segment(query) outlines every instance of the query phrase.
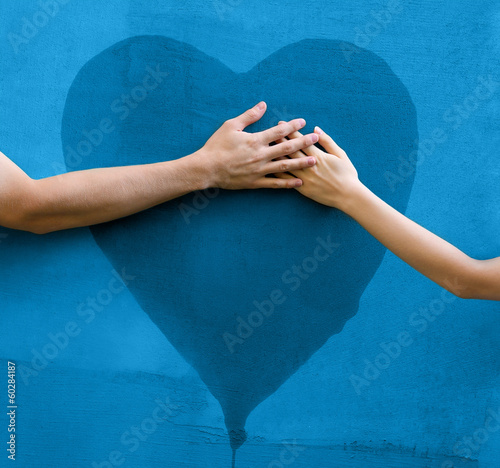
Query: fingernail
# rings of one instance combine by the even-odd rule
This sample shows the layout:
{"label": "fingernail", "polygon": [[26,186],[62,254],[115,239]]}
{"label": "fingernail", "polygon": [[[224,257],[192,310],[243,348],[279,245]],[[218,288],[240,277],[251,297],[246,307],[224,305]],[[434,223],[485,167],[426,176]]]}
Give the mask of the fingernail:
{"label": "fingernail", "polygon": [[315,158],[313,157],[309,157],[308,160],[308,164],[311,166],[315,164],[316,162]]}
{"label": "fingernail", "polygon": [[314,144],[315,143],[319,141],[319,136],[317,134],[313,134],[312,133],[311,138]]}
{"label": "fingernail", "polygon": [[299,119],[299,123],[301,126],[301,127],[305,126],[306,122],[304,119]]}
{"label": "fingernail", "polygon": [[296,188],[297,187],[300,187],[302,184],[302,180],[298,179],[295,183]]}
{"label": "fingernail", "polygon": [[257,107],[259,110],[263,110],[265,106],[265,103],[264,102],[260,102],[257,106]]}
{"label": "fingernail", "polygon": [[315,132],[319,135],[322,135],[320,134],[324,133],[317,125],[315,128]]}

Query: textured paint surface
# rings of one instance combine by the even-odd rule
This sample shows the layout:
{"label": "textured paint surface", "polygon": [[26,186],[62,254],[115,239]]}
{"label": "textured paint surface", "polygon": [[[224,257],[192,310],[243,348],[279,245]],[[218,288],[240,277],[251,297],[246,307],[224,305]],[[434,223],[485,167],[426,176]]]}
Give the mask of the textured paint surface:
{"label": "textured paint surface", "polygon": [[[197,371],[222,406],[233,448],[245,441],[244,424],[252,409],[269,396],[356,313],[360,296],[382,260],[383,248],[347,216],[306,199],[295,192],[272,191],[219,192],[198,203],[193,193],[133,217],[90,229],[117,272],[125,268],[136,276],[128,287],[161,331]],[[240,114],[260,94],[271,108],[278,103],[312,121],[325,120],[324,126],[339,129],[339,140],[361,156],[355,163],[369,185],[404,210],[414,177],[408,177],[400,189],[392,193],[384,178],[383,167],[397,173],[399,155],[414,152],[417,138],[415,110],[403,86],[380,59],[357,48],[354,59],[346,66],[344,53],[337,41],[305,41],[280,50],[244,75],[238,75],[186,44],[156,36],[145,36],[121,42],[89,62],[75,80],[68,95],[63,118],[63,149],[77,158],[82,140],[82,129],[97,129],[111,102],[142,84],[143,75],[161,70],[160,83],[129,110],[122,102],[117,108],[114,134],[87,155],[80,156],[79,168],[158,162],[168,154],[172,159],[193,152],[204,143],[227,115]],[[372,156],[371,148],[378,147],[384,155],[384,163]],[[259,123],[260,129],[271,126],[272,116]],[[299,59],[308,55],[315,58],[306,64]],[[105,137],[94,130],[96,144]],[[329,119],[329,109],[336,109]]]}
{"label": "textured paint surface", "polygon": [[[211,224],[218,217],[226,223],[237,202],[248,208],[242,213],[273,230],[269,212],[255,210],[258,203],[270,200],[270,194],[221,194],[186,225],[176,205],[169,205],[118,225],[94,230],[98,246],[87,229],[41,237],[5,231],[0,243],[3,278],[1,289],[2,357],[28,367],[74,321],[82,330],[35,372],[19,374],[19,466],[107,466],[113,451],[121,451],[125,466],[229,466],[231,455],[221,403],[232,388],[236,410],[249,406],[238,417],[243,420],[257,403],[246,422],[248,440],[238,451],[237,467],[280,466],[283,449],[293,466],[416,467],[467,466],[496,467],[500,458],[500,432],[485,430],[487,418],[499,409],[498,304],[452,300],[389,253],[374,274],[384,252],[340,216],[315,227],[321,209],[292,194],[277,194],[275,202],[288,217],[292,208],[303,217],[303,225],[282,225],[288,247],[296,240],[296,251],[276,267],[268,258],[275,241],[261,245],[258,231],[241,230],[266,254],[263,264],[246,264],[250,270],[260,267],[262,271],[236,299],[230,282],[241,280],[232,275],[225,281],[227,303],[263,301],[275,286],[266,281],[276,268],[279,288],[280,274],[315,248],[316,232],[340,221],[346,237],[350,231],[368,243],[364,261],[356,260],[359,269],[346,271],[342,293],[357,299],[363,289],[358,312],[339,333],[328,339],[357,309],[351,306],[339,315],[337,286],[323,275],[340,275],[330,263],[320,267],[289,304],[297,307],[312,295],[317,322],[305,320],[312,312],[302,310],[303,324],[273,322],[269,329],[285,337],[272,346],[287,344],[286,329],[299,332],[296,349],[283,348],[283,363],[276,376],[276,354],[259,353],[253,339],[267,341],[264,324],[243,344],[253,349],[246,355],[263,367],[261,381],[251,364],[241,365],[208,348],[209,336],[184,344],[185,332],[175,335],[162,312],[171,303],[178,309],[207,300],[201,283],[190,289],[182,277],[188,270],[170,272],[165,249],[153,259],[158,270],[151,285],[141,279],[141,256],[168,241],[155,223],[175,233],[177,245],[191,232],[207,242],[230,233]],[[266,123],[300,114],[339,138],[358,165],[369,160],[364,146],[356,147],[357,118],[337,115],[336,88],[323,85],[342,71],[327,69],[317,46],[331,57],[346,53],[337,41],[353,43],[374,53],[347,54],[345,70],[359,62],[380,71],[353,100],[364,103],[384,101],[381,87],[401,86],[401,97],[407,92],[416,107],[421,160],[406,213],[478,258],[496,256],[500,250],[498,198],[499,97],[496,93],[472,106],[470,98],[484,76],[499,77],[499,9],[495,2],[414,2],[387,16],[387,3],[356,1],[281,5],[273,2],[187,2],[182,5],[156,2],[109,2],[98,7],[90,2],[67,3],[15,53],[7,34],[20,34],[24,21],[41,9],[37,2],[6,2],[1,21],[5,39],[0,45],[4,66],[0,81],[2,149],[34,178],[66,171],[61,139],[77,144],[82,137],[63,131],[95,128],[94,122],[109,115],[110,102],[145,76],[145,48],[177,65],[178,72],[204,64],[198,72],[168,76],[178,85],[153,92],[94,152],[80,164],[118,164],[116,148],[134,164],[137,154],[158,160],[158,142],[171,159],[198,147],[218,123],[258,99],[271,103]],[[352,376],[361,376],[388,344],[406,330],[413,340],[367,385],[354,390]],[[382,142],[374,149],[380,175],[392,169],[398,158],[387,154],[392,143],[382,119],[378,126],[363,127],[367,143]],[[393,193],[368,163],[360,172],[369,186],[404,211],[408,195],[400,184]],[[158,403],[169,398],[172,410],[167,420],[141,439],[125,434],[151,418]],[[192,318],[225,328],[237,313],[221,303]],[[136,229],[151,233],[141,242],[119,235],[129,261],[113,243],[115,229]],[[166,278],[177,278],[173,290],[184,288],[187,294],[154,301],[145,292],[164,289]],[[124,39],[132,67],[103,56]],[[78,115],[75,83],[85,70],[94,75],[93,90],[83,87]],[[130,292],[111,283],[123,264],[130,278]],[[188,253],[205,258],[199,277],[207,281],[213,250]],[[293,69],[304,77],[299,88],[287,94]],[[440,128],[448,138],[432,147],[430,138]],[[152,48],[141,47],[141,35],[157,35]],[[91,300],[98,301],[94,317],[82,314]],[[148,125],[155,110],[164,127]],[[333,317],[327,329],[325,304],[330,304]],[[234,258],[235,264],[259,257],[247,254]],[[360,292],[348,291],[358,273]],[[253,368],[251,399],[245,379]],[[387,105],[396,117],[405,111],[397,105]],[[160,106],[167,98],[180,101],[166,109]],[[70,115],[63,112],[71,97],[75,105]],[[182,57],[171,59],[174,47],[182,47]],[[81,126],[72,126],[70,116],[81,118]],[[343,101],[342,112],[356,103]],[[216,86],[220,79],[227,80],[224,89]],[[345,90],[354,84],[341,80]],[[281,443],[296,440],[289,449]],[[180,262],[178,250],[171,253]]]}

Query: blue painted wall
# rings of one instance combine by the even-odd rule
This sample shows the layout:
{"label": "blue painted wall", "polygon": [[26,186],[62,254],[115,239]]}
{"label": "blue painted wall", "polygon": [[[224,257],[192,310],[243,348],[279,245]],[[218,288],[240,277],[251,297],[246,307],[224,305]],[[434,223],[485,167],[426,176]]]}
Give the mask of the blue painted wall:
{"label": "blue painted wall", "polygon": [[[251,2],[227,1],[177,3],[171,2],[68,2],[44,22],[39,2],[4,2],[1,20],[4,40],[0,42],[3,69],[0,77],[1,121],[1,149],[33,177],[43,177],[66,171],[61,131],[68,92],[84,64],[106,49],[135,36],[159,35],[190,45],[236,73],[246,73],[279,49],[307,38],[316,43],[353,43],[382,59],[405,88],[415,108],[420,142],[420,158],[406,214],[480,259],[500,255],[498,196],[499,86],[485,94],[481,79],[499,82],[500,8],[495,2],[320,2],[301,3]],[[83,229],[41,237],[4,230],[0,243],[3,280],[0,287],[2,339],[0,357],[18,362],[18,464],[23,467],[88,466],[230,466],[231,454],[221,406],[191,364],[190,357],[178,352],[153,323],[144,304],[115,278],[116,263],[102,252],[89,230]],[[333,335],[302,367],[250,413],[246,422],[247,442],[238,450],[237,467],[315,466],[436,467],[467,466],[496,467],[500,458],[500,433],[487,423],[500,411],[499,384],[498,303],[455,300],[388,253],[361,297],[359,310],[339,334]],[[270,108],[270,120],[293,112],[290,102]],[[302,70],[316,59],[305,57],[295,67]],[[23,20],[40,22],[31,32]],[[91,303],[96,315],[81,316]],[[312,107],[305,117],[317,117]],[[19,42],[23,30],[30,37]],[[59,339],[60,349],[50,344]],[[131,269],[124,275],[137,276]]]}

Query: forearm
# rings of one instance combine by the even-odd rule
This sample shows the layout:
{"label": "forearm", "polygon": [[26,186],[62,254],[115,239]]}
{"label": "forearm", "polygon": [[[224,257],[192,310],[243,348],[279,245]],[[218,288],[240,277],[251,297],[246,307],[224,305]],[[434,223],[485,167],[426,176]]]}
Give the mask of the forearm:
{"label": "forearm", "polygon": [[497,274],[496,279],[498,288],[495,288],[495,279],[492,275],[494,267],[498,272],[498,265],[474,260],[452,245],[409,219],[388,205],[363,185],[346,203],[344,211],[353,218],[370,233],[397,256],[433,281],[460,297],[473,297],[489,299],[500,299],[500,279]]}
{"label": "forearm", "polygon": [[193,191],[207,188],[210,184],[210,178],[199,154],[196,153],[177,160],[153,164],[96,169],[67,173],[44,179],[33,181],[32,185],[34,193],[26,218],[27,225],[31,231],[40,233],[101,223],[130,215]]}
{"label": "forearm", "polygon": [[[489,260],[474,260],[444,240],[415,223],[391,207],[375,195],[359,181],[358,173],[346,153],[337,145],[333,139],[318,127],[314,130],[319,136],[319,143],[326,151],[313,146],[293,155],[294,158],[302,158],[304,154],[313,155],[317,158],[317,165],[306,170],[292,171],[293,176],[302,178],[303,185],[296,189],[306,196],[322,204],[340,209],[354,219],[385,246],[404,261],[433,281],[460,297],[481,299],[500,300],[500,257]],[[298,131],[288,137],[293,139],[301,136]],[[290,178],[290,174],[280,174],[281,178]]]}

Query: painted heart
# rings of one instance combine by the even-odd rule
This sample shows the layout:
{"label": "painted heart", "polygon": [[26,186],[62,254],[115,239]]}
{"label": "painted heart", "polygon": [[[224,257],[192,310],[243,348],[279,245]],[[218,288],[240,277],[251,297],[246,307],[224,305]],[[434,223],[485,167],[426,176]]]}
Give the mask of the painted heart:
{"label": "painted heart", "polygon": [[[339,211],[316,204],[294,191],[225,191],[190,194],[137,215],[91,228],[97,242],[118,272],[124,268],[137,278],[128,285],[133,295],[166,337],[196,370],[222,407],[233,451],[245,441],[244,423],[252,410],[276,390],[357,312],[359,299],[383,259],[384,248],[353,221]],[[236,74],[219,61],[182,42],[158,36],[132,37],[103,51],[82,67],[68,93],[62,125],[62,142],[69,170],[155,162],[175,159],[199,149],[224,120],[237,115],[261,100],[268,102],[268,113],[250,132],[274,126],[278,120],[302,117],[330,132],[347,151],[359,171],[360,177],[373,191],[399,210],[405,210],[413,181],[413,170],[401,175],[401,163],[416,149],[418,136],[415,108],[405,87],[381,58],[363,49],[330,40],[307,40],[284,47],[246,73]]]}

